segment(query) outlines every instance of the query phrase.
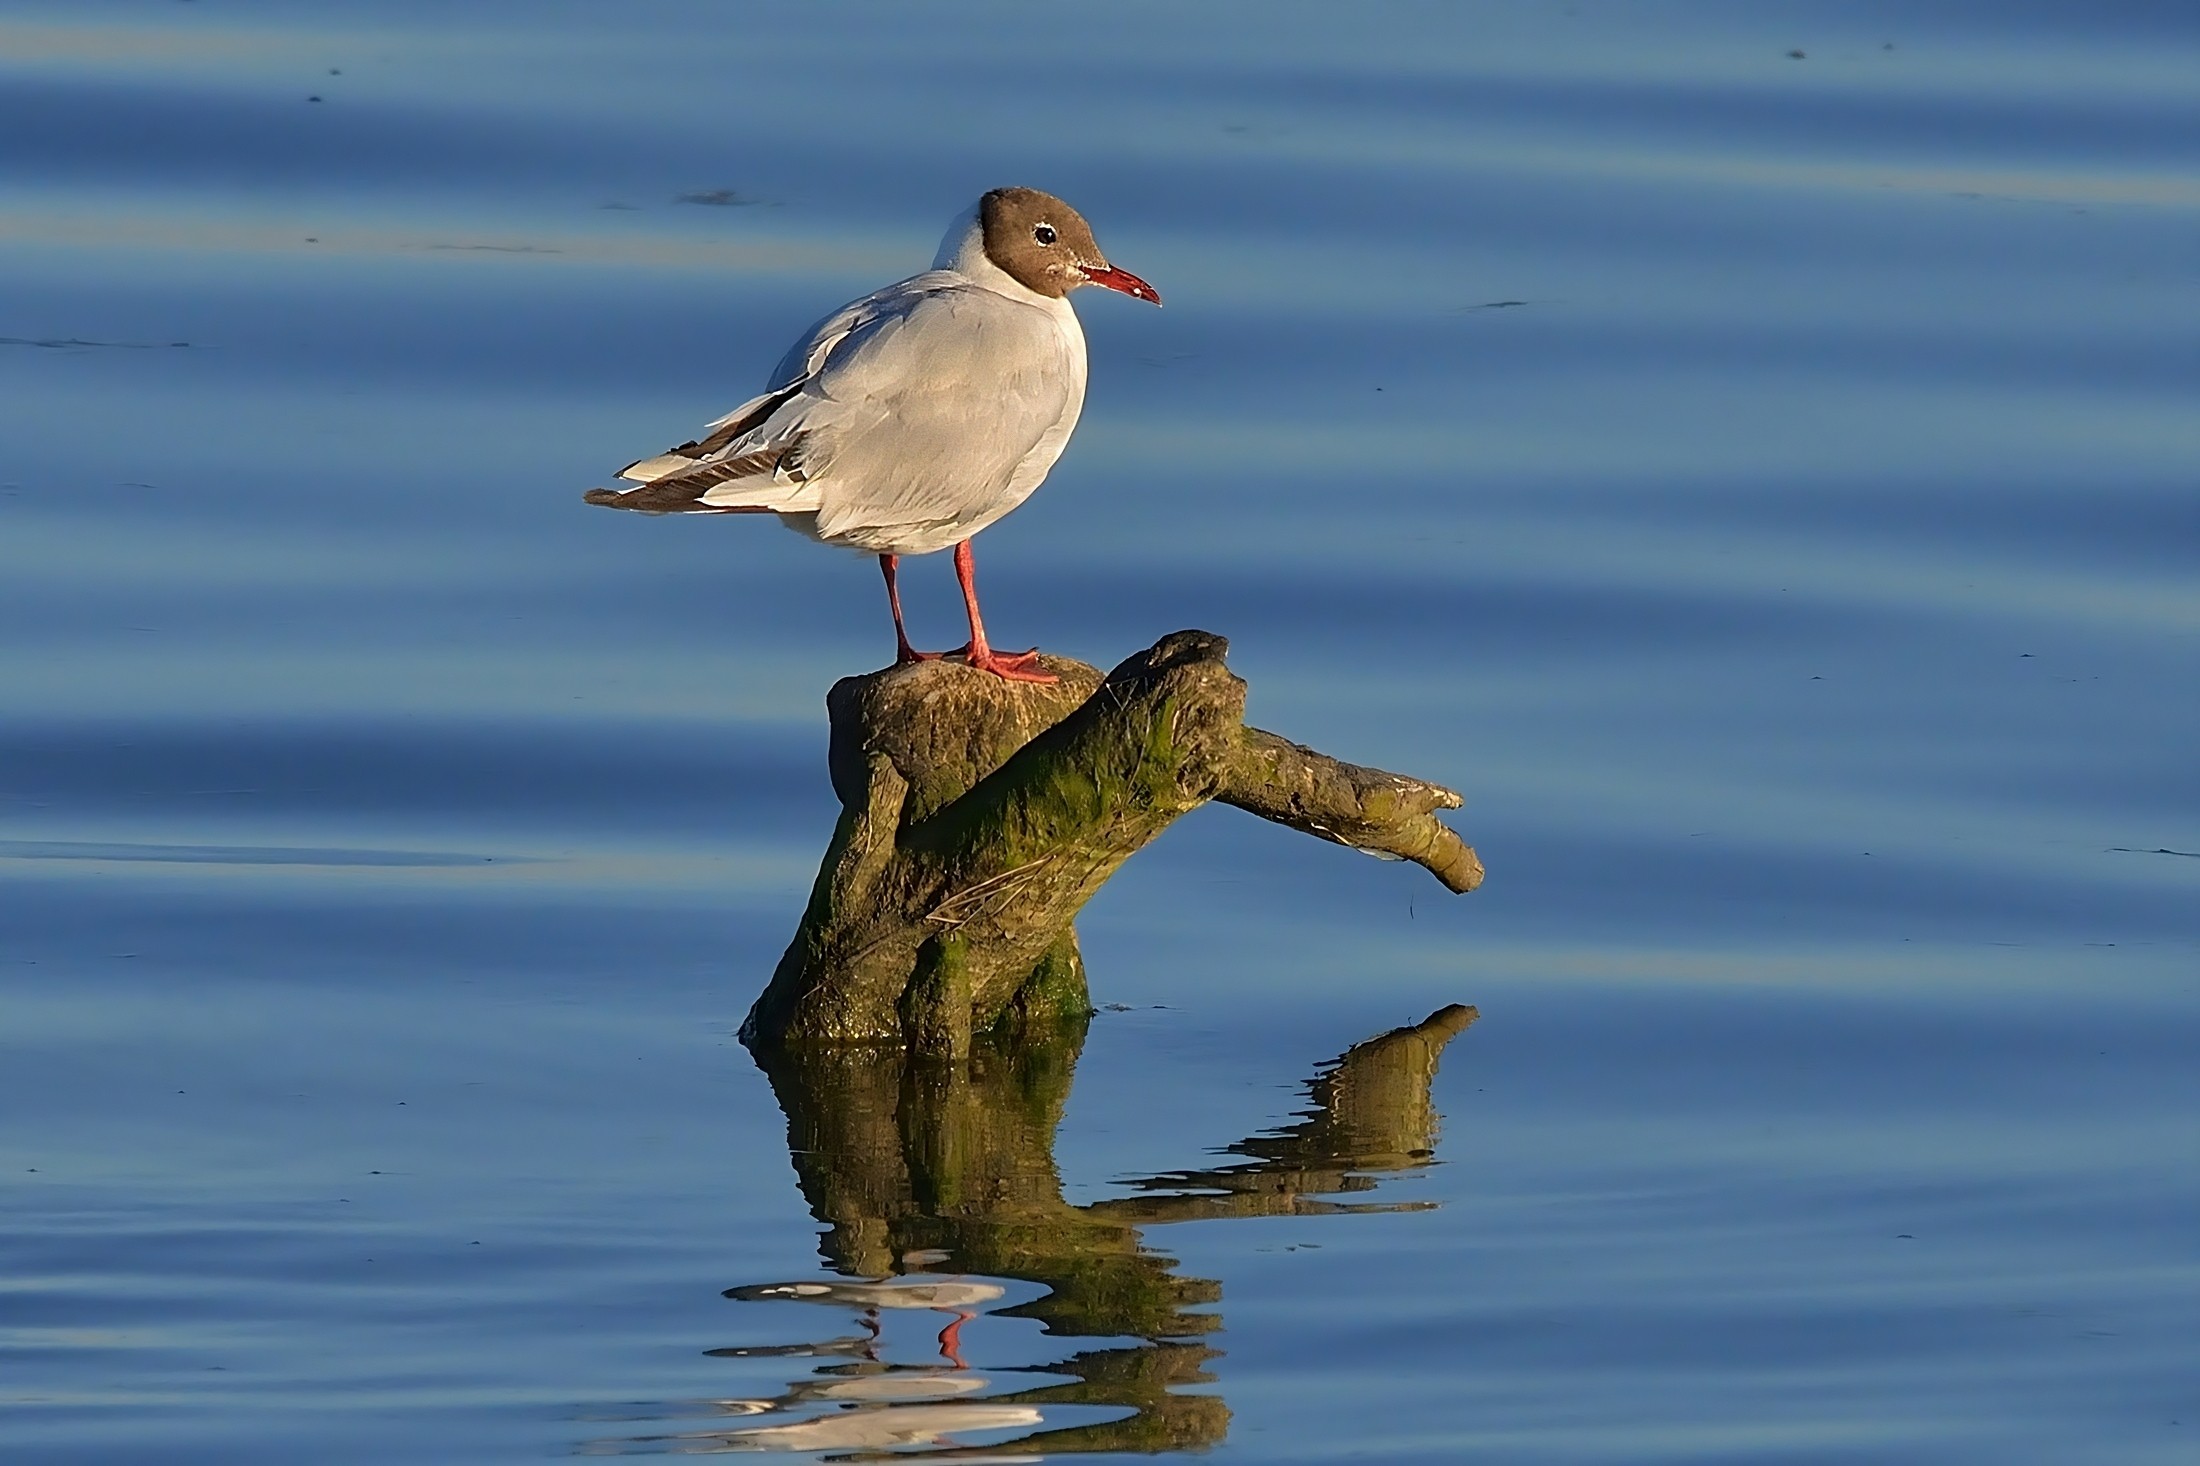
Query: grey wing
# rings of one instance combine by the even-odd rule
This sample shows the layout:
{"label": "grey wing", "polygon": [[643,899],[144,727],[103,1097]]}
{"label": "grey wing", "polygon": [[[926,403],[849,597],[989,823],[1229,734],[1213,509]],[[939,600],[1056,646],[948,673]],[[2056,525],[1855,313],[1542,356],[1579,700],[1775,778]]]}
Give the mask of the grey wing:
{"label": "grey wing", "polygon": [[[926,285],[952,281],[952,277],[933,272],[882,289],[839,308],[805,333],[774,368],[766,391],[706,425],[700,437],[620,469],[618,477],[657,487],[652,499],[671,502],[700,495],[707,488],[747,477],[759,468],[767,475],[801,435],[803,391],[836,351],[855,333],[882,318],[907,309]],[[636,501],[633,491],[620,495],[598,490],[599,502]]]}
{"label": "grey wing", "polygon": [[928,287],[948,283],[953,279],[942,272],[930,272],[883,288],[841,307],[815,324],[783,357],[771,375],[767,394],[798,385],[822,371],[832,353],[855,331],[882,316],[906,310]]}
{"label": "grey wing", "polygon": [[863,530],[984,523],[1015,501],[1019,470],[1081,405],[1082,381],[1062,328],[1045,312],[982,289],[958,286],[924,291],[852,327],[845,338],[833,344],[800,389],[809,430],[803,466],[818,497],[818,537],[860,542]]}

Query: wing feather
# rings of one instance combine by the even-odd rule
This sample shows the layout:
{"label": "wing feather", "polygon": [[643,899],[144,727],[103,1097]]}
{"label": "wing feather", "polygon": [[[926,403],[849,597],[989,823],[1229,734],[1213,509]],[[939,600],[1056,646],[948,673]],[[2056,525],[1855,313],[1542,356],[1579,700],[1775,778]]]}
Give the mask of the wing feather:
{"label": "wing feather", "polygon": [[728,449],[786,402],[799,387],[789,387],[754,398],[707,426],[703,437],[678,446],[652,458],[638,461],[620,470],[618,477],[646,483],[678,473]]}

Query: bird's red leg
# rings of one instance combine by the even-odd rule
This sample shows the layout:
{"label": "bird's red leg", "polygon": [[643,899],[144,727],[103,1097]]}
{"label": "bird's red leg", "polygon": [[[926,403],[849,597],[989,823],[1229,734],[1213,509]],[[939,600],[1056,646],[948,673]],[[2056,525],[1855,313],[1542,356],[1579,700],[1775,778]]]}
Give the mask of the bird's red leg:
{"label": "bird's red leg", "polygon": [[1051,684],[1059,679],[1041,669],[1036,649],[1021,653],[996,653],[988,645],[980,615],[974,581],[974,561],[970,541],[966,540],[954,546],[954,563],[965,601],[972,639],[963,651],[967,664],[1008,680]]}
{"label": "bird's red leg", "polygon": [[896,666],[922,661],[941,659],[946,654],[917,652],[906,637],[902,607],[898,593],[898,554],[880,554],[879,560],[892,612],[897,640]]}
{"label": "bird's red leg", "polygon": [[956,1310],[953,1318],[941,1331],[938,1337],[939,1350],[943,1358],[955,1369],[968,1369],[967,1364],[960,1352],[960,1332],[964,1324],[976,1316],[972,1311]]}

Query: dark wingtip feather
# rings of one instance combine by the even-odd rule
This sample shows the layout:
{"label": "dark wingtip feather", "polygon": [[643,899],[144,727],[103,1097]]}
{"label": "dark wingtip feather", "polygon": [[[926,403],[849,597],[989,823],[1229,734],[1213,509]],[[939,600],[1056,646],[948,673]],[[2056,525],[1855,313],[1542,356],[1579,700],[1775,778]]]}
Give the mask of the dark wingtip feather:
{"label": "dark wingtip feather", "polygon": [[586,503],[615,507],[625,507],[621,502],[624,495],[618,490],[601,487],[589,489],[583,496]]}

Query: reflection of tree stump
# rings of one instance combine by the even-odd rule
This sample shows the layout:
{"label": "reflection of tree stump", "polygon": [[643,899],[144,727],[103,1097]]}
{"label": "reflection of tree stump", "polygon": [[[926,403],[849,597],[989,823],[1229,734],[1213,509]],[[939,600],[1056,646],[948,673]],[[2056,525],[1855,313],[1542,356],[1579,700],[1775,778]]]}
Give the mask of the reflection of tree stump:
{"label": "reflection of tree stump", "polygon": [[1047,658],[1056,685],[1009,683],[949,662],[924,663],[843,680],[830,693],[832,778],[844,807],[800,928],[743,1027],[752,1048],[821,1042],[891,1042],[943,1056],[969,1053],[973,1033],[1079,1020],[1090,1010],[1071,920],[1118,866],[1184,812],[1216,799],[1310,834],[1425,866],[1453,891],[1470,891],[1482,877],[1477,857],[1433,812],[1460,806],[1456,793],[1420,780],[1347,764],[1242,724],[1245,687],[1225,666],[1223,638],[1192,630],[1171,635],[1107,674],[1068,659]]}
{"label": "reflection of tree stump", "polygon": [[1304,1215],[1357,1208],[1313,1197],[1373,1189],[1376,1174],[1414,1169],[1432,1162],[1438,1121],[1429,1089],[1444,1048],[1479,1017],[1477,1008],[1454,1004],[1416,1025],[1393,1030],[1353,1047],[1318,1074],[1308,1087],[1313,1108],[1285,1130],[1248,1138],[1226,1148],[1244,1161],[1190,1172],[1168,1173],[1128,1183],[1142,1195],[1093,1203],[1090,1211],[1114,1219],[1143,1223],[1254,1215]]}
{"label": "reflection of tree stump", "polygon": [[1084,1033],[1083,1019],[1011,1046],[984,1035],[962,1061],[913,1056],[892,1046],[801,1046],[758,1054],[788,1120],[789,1148],[803,1194],[827,1230],[820,1245],[833,1268],[874,1279],[899,1271],[911,1255],[944,1260],[956,1273],[1037,1282],[1048,1291],[1006,1315],[1036,1319],[1049,1336],[1131,1338],[1143,1342],[1084,1351],[1046,1370],[1072,1381],[988,1398],[990,1404],[1130,1406],[1127,1419],[1050,1431],[1003,1446],[1051,1453],[1189,1450],[1217,1443],[1227,1431],[1229,1411],[1215,1395],[1178,1393],[1180,1385],[1208,1382],[1213,1350],[1200,1339],[1220,1326],[1217,1282],[1176,1275],[1174,1260],[1146,1249],[1138,1228],[1175,1221],[1416,1209],[1432,1203],[1331,1200],[1325,1194],[1367,1192],[1380,1176],[1431,1164],[1437,1124],[1429,1090],[1443,1051],[1478,1015],[1457,1005],[1351,1048],[1308,1083],[1311,1107],[1295,1125],[1228,1146],[1238,1162],[1128,1182],[1135,1195],[1074,1207],[1064,1197],[1052,1150]]}

